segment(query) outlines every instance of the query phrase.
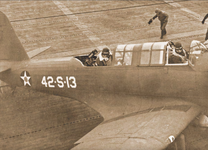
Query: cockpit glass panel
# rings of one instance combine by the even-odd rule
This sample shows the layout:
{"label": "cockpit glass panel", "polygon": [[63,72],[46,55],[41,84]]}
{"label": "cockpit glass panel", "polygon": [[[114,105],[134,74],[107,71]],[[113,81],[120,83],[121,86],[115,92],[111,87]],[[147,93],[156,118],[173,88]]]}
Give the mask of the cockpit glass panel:
{"label": "cockpit glass panel", "polygon": [[127,46],[126,44],[125,51],[132,51],[135,45],[136,44],[128,44]]}
{"label": "cockpit glass panel", "polygon": [[194,39],[191,43],[190,48],[190,53],[201,54],[202,51],[206,51],[207,49],[207,47],[199,41],[195,40]]}
{"label": "cockpit glass panel", "polygon": [[148,65],[150,60],[150,51],[143,51],[142,50],[141,55],[140,65]]}
{"label": "cockpit glass panel", "polygon": [[127,46],[125,45],[118,45],[116,49],[116,51],[124,51],[124,48]]}
{"label": "cockpit glass panel", "polygon": [[131,65],[132,57],[132,52],[126,52],[124,58],[124,63],[122,64],[127,65]]}
{"label": "cockpit glass panel", "polygon": [[193,67],[195,65],[196,61],[199,57],[201,55],[208,50],[207,49],[208,44],[207,46],[205,41],[204,44],[199,41],[195,40],[194,39],[191,43],[190,48],[189,61]]}
{"label": "cockpit glass panel", "polygon": [[151,64],[163,64],[163,51],[152,51],[151,62]]}
{"label": "cockpit glass panel", "polygon": [[116,52],[115,55],[115,66],[119,66],[123,65],[123,52]]}
{"label": "cockpit glass panel", "polygon": [[144,43],[142,47],[142,50],[151,50],[152,44],[154,43]]}

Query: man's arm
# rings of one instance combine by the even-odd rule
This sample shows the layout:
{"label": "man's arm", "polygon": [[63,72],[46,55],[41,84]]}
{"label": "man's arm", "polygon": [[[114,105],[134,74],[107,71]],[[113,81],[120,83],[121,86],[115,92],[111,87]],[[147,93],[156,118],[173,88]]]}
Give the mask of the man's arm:
{"label": "man's arm", "polygon": [[148,24],[151,24],[154,19],[158,17],[157,16],[156,14],[152,19],[149,20]]}
{"label": "man's arm", "polygon": [[173,53],[173,55],[178,57],[181,58],[182,63],[183,62],[185,62],[187,57],[186,58],[186,53],[185,56],[179,55],[181,54]]}
{"label": "man's arm", "polygon": [[153,18],[153,21],[156,17],[157,19],[157,15],[156,14]]}
{"label": "man's arm", "polygon": [[202,21],[202,23],[203,25],[205,21],[208,17],[208,14],[206,14],[206,15]]}

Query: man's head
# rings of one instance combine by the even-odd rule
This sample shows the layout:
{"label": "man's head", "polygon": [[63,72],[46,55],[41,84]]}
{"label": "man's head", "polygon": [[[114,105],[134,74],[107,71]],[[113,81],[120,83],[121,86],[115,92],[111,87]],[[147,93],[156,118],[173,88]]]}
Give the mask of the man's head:
{"label": "man's head", "polygon": [[90,58],[97,55],[98,53],[98,51],[96,49],[92,51],[88,56]]}
{"label": "man's head", "polygon": [[98,52],[96,49],[92,51],[92,52],[95,56]]}
{"label": "man's head", "polygon": [[157,8],[155,11],[155,12],[157,15],[163,12],[161,10]]}
{"label": "man's head", "polygon": [[109,58],[108,57],[110,56],[110,52],[108,48],[103,48],[102,52],[102,56],[105,57]]}
{"label": "man's head", "polygon": [[182,44],[180,42],[176,42],[175,45],[175,49],[176,53],[181,53],[183,50]]}

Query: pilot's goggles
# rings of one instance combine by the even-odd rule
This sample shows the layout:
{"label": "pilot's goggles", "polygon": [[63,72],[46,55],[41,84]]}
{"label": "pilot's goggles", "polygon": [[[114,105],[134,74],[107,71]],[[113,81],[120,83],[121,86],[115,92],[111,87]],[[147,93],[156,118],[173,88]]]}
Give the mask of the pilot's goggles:
{"label": "pilot's goggles", "polygon": [[180,47],[179,48],[175,48],[175,50],[182,50],[184,48]]}
{"label": "pilot's goggles", "polygon": [[102,52],[102,55],[109,55],[109,52]]}

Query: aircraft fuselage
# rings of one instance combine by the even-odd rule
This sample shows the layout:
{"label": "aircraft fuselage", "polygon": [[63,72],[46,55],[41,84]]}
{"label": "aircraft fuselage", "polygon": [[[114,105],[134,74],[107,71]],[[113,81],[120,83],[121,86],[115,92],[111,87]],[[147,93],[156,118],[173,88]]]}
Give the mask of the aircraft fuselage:
{"label": "aircraft fuselage", "polygon": [[[164,98],[168,97],[184,99],[204,106],[208,104],[203,100],[208,98],[207,86],[208,80],[208,73],[194,71],[190,66],[161,66],[153,67],[119,66],[107,66],[88,67],[72,65],[67,61],[59,61],[54,61],[56,62],[44,61],[30,61],[26,63],[25,67],[11,71],[10,75],[5,74],[3,78],[12,85],[23,86],[36,90],[57,95],[73,98],[86,103],[93,107],[103,107],[115,103],[120,103],[121,101],[115,96],[124,95],[137,96],[137,101],[139,101],[138,96],[145,97],[151,97],[151,96]],[[122,107],[133,103],[127,99],[122,102]],[[103,97],[106,95],[113,95],[110,103],[107,97]],[[134,104],[139,106],[142,104],[138,102]],[[26,76],[31,78],[23,78],[26,71]],[[101,101],[100,98],[107,99]]]}

